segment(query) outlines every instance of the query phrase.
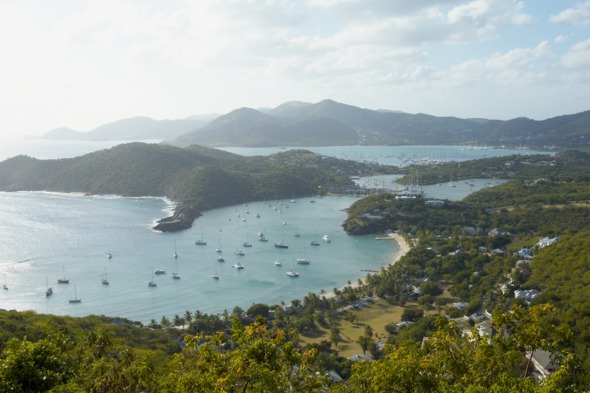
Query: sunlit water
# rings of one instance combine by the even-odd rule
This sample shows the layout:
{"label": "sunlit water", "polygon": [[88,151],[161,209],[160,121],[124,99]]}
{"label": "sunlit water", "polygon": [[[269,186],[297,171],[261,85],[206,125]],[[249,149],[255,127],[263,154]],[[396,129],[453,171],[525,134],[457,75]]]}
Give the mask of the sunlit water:
{"label": "sunlit water", "polygon": [[[42,313],[80,316],[94,314],[120,316],[146,323],[151,320],[197,310],[214,314],[238,306],[246,308],[257,302],[275,304],[301,298],[310,292],[331,291],[366,276],[365,270],[377,270],[391,261],[398,250],[396,243],[388,240],[375,240],[375,236],[347,236],[341,226],[346,217],[344,209],[357,199],[350,197],[300,198],[295,202],[271,200],[207,211],[191,229],[177,233],[163,234],[150,229],[156,220],[170,214],[173,206],[160,198],[91,197],[78,194],[36,193],[30,192],[0,193],[0,282],[9,288],[0,292],[0,308],[22,310],[32,309]],[[452,156],[447,147],[415,146],[416,153],[404,153],[403,148],[367,147],[309,148],[322,154],[330,153],[343,158],[377,161],[398,165],[409,159],[403,157]],[[457,200],[478,189],[498,184],[500,180],[476,179],[471,181],[423,187],[426,196]],[[382,183],[395,190],[395,177],[379,176],[362,180],[365,184]],[[62,149],[64,158],[71,145],[54,144],[55,150],[38,158],[58,158]],[[262,154],[259,149],[238,149],[240,154]],[[490,155],[491,148],[462,154]],[[285,274],[293,267],[301,276],[293,279]],[[289,249],[276,249],[273,242],[287,242]],[[217,247],[222,248],[225,262],[217,262]],[[309,266],[296,264],[297,257],[311,260]],[[258,242],[258,232],[264,232],[269,242]],[[65,276],[70,280],[70,284],[58,284],[57,279]],[[152,277],[153,269],[165,270],[165,274]],[[47,298],[44,293],[49,285],[55,293]],[[239,271],[231,266],[239,261],[245,268]],[[146,284],[153,278],[158,286],[152,289]],[[82,298],[81,304],[68,303],[75,297]],[[206,239],[207,245],[196,245],[195,240]],[[233,252],[241,248],[246,256],[238,256]],[[330,244],[321,239],[325,234],[332,238]],[[110,283],[102,286],[101,279],[106,275]],[[252,242],[252,247],[240,247],[244,241]],[[172,278],[173,271],[182,276],[178,281]],[[311,246],[312,239],[319,241],[320,246]],[[109,147],[97,142],[95,149]],[[17,153],[36,155],[26,149]],[[92,147],[83,143],[84,151]],[[211,278],[217,272],[219,280]],[[262,152],[269,155],[272,149]],[[178,258],[172,256],[176,249]],[[498,154],[508,153],[499,149]],[[112,258],[106,258],[110,250]]]}
{"label": "sunlit water", "polygon": [[[72,194],[23,193],[0,193],[0,278],[10,289],[0,292],[0,307],[6,309],[33,309],[43,313],[75,315],[100,314],[125,317],[143,322],[195,310],[216,313],[238,305],[245,308],[256,302],[274,304],[302,297],[311,291],[330,290],[365,276],[361,269],[378,269],[389,262],[397,249],[394,241],[376,241],[373,236],[350,237],[340,229],[346,214],[342,210],[354,201],[349,197],[313,198],[298,199],[296,203],[285,201],[262,202],[209,211],[199,218],[192,229],[172,234],[163,234],[149,230],[154,220],[165,215],[166,203],[160,199],[140,198],[100,198]],[[154,269],[163,269],[167,273],[156,276],[157,288],[147,287]],[[285,274],[292,267],[301,274],[299,278],[291,278]],[[222,248],[225,262],[217,262],[217,246]],[[288,243],[289,249],[274,248],[274,241]],[[295,264],[297,257],[311,260],[309,265]],[[258,232],[264,232],[269,242],[258,242]],[[68,285],[56,283],[64,275],[71,281]],[[46,299],[45,292],[50,285],[55,293]],[[83,300],[80,304],[69,304],[76,295]],[[110,282],[108,286],[100,284],[105,273]],[[231,266],[238,261],[244,265],[243,271]],[[203,237],[208,244],[203,246],[194,243]],[[331,239],[330,244],[321,239],[326,233]],[[182,279],[176,280],[170,275],[176,271]],[[320,246],[311,246],[311,240],[319,240]],[[242,242],[251,242],[253,247],[243,247]],[[212,278],[212,273],[219,273],[219,281]],[[245,256],[234,254],[241,248]],[[176,248],[178,258],[172,257]],[[279,260],[283,266],[274,265]],[[112,258],[106,258],[110,250]]]}

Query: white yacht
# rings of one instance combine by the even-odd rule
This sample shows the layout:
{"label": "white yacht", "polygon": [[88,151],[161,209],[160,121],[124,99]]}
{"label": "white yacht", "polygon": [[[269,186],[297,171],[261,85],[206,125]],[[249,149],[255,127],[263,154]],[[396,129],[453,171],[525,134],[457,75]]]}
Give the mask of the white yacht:
{"label": "white yacht", "polygon": [[294,270],[290,270],[285,274],[287,275],[294,278],[297,277],[299,277],[299,273]]}

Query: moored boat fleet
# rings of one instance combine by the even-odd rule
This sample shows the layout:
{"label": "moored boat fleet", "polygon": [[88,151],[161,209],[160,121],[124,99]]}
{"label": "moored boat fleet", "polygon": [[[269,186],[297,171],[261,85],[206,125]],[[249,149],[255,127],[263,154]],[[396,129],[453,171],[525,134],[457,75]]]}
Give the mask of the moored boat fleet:
{"label": "moored boat fleet", "polygon": [[[244,241],[240,240],[238,247],[234,252],[234,260],[229,266],[239,271],[247,269],[248,261],[245,265],[240,261],[246,256],[244,249],[249,253],[248,249],[255,248],[254,253],[258,255],[258,247],[268,247],[285,250],[286,251],[276,251],[282,255],[286,252],[290,252],[289,247],[290,242],[285,240],[285,232],[289,232],[290,225],[287,225],[287,221],[279,221],[281,232],[279,236],[271,236],[277,238],[280,236],[280,241],[276,241],[270,242],[265,230],[258,232],[256,240],[260,243],[255,245],[249,241],[247,232]],[[182,262],[177,249],[177,244],[175,239],[173,251],[168,255],[174,258],[175,264],[175,268],[170,268],[167,275],[167,269],[152,267],[150,272],[151,278],[147,283],[147,287],[156,288],[162,281],[162,277],[170,276],[172,280],[180,280],[181,276],[178,267],[179,261]],[[292,231],[287,235],[297,239],[292,247],[301,250],[301,241],[299,238],[307,239],[306,245],[316,247],[320,246],[322,240],[327,243],[331,242],[329,235],[325,234],[321,236],[316,232],[314,236],[308,233]],[[62,266],[62,273],[57,279],[58,286],[50,286],[48,281],[45,287],[45,298],[55,297],[54,294],[61,292],[60,288],[66,288],[68,283],[69,284],[74,282],[66,274],[66,265]],[[310,265],[311,261],[306,252],[297,251],[298,255],[294,255],[290,258],[289,265],[292,263],[293,267],[287,271],[283,271],[285,275],[294,278],[301,275],[294,269],[295,265]],[[221,237],[220,235],[219,244],[214,250],[217,255],[210,260],[215,266],[214,271],[208,275],[215,280],[220,280],[220,275],[217,269],[217,263],[221,263],[226,261],[222,248]],[[203,228],[201,228],[199,237],[193,242],[196,246],[203,246],[204,251],[208,249]],[[116,282],[112,286],[107,274],[107,268],[105,267],[104,272],[99,279],[102,286],[107,287],[111,286],[117,287]],[[73,290],[73,297],[71,296],[67,299],[69,303],[81,303],[82,299],[78,296],[75,284],[70,287],[69,291]],[[109,260],[109,264],[116,260],[109,246],[107,253],[101,254]],[[281,268],[286,259],[278,260],[271,259],[271,261],[277,268]],[[289,204],[283,204],[281,208],[289,208]],[[80,285],[79,277],[74,277],[75,281]],[[117,274],[111,271],[112,278],[117,277]],[[260,214],[256,213],[256,218],[261,218]],[[8,289],[7,284],[4,284],[4,290]],[[85,291],[85,287],[81,286],[82,291]],[[294,199],[291,203],[297,203]],[[269,246],[263,245],[269,242]],[[277,211],[282,213],[282,209]],[[237,262],[235,259],[241,259]],[[249,259],[243,259],[245,262]],[[222,232],[221,228],[218,232]]]}

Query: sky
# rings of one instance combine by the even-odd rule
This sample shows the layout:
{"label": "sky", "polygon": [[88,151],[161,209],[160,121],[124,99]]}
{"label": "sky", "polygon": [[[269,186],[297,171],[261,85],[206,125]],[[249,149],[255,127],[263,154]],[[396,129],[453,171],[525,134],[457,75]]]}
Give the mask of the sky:
{"label": "sky", "polygon": [[523,116],[538,120],[590,110],[590,1],[540,0],[169,0],[0,0],[0,138],[40,134],[61,126],[84,132],[120,119],[144,115],[156,119],[179,119],[200,114],[223,114],[242,107],[275,107],[287,101],[319,102],[325,98],[368,109],[386,109],[467,118],[509,119]]}

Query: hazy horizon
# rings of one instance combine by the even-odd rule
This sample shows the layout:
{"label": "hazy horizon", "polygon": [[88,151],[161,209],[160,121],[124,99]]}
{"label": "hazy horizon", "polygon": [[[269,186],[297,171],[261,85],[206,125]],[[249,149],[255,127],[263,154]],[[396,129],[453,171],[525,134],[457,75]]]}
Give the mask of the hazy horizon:
{"label": "hazy horizon", "polygon": [[0,138],[42,134],[63,126],[83,133],[117,120],[139,116],[161,119],[181,119],[200,114],[222,114],[241,107],[272,108],[288,101],[316,102],[326,99],[373,110],[381,109],[444,116],[506,120],[521,116],[539,120],[588,110],[590,83],[590,1],[441,0],[432,2],[368,0],[282,0],[266,1],[222,0],[150,2],[135,0],[57,0],[52,2],[4,0],[0,4],[0,41],[4,52],[0,70],[2,116],[0,120]]}

